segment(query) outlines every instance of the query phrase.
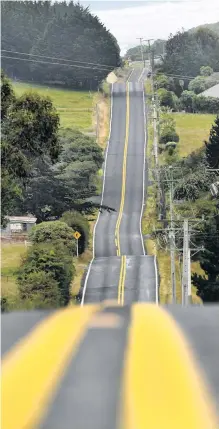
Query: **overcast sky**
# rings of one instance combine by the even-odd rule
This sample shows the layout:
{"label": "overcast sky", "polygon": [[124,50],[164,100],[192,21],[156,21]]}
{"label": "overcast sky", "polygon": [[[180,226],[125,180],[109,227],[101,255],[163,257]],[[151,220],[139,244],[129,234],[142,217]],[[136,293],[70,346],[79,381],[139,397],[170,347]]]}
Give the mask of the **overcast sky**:
{"label": "overcast sky", "polygon": [[128,48],[136,45],[137,37],[152,38],[168,38],[170,33],[174,33],[178,30],[185,29],[189,29],[193,27],[207,23],[211,23],[219,21],[219,0],[163,0],[141,1],[108,1],[110,0],[92,1],[81,1],[85,5],[90,5],[90,11],[96,14],[117,39],[123,55]]}

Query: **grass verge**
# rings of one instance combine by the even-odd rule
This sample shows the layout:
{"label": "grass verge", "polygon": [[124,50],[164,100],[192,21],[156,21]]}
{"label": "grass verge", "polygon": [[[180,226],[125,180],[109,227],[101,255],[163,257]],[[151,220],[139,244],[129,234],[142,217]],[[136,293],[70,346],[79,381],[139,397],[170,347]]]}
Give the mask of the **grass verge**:
{"label": "grass verge", "polygon": [[60,123],[61,127],[68,128],[74,128],[78,129],[82,131],[92,131],[92,114],[94,106],[94,100],[97,93],[96,92],[82,91],[77,91],[65,89],[62,89],[38,85],[29,83],[13,82],[14,91],[17,96],[21,96],[25,92],[30,91],[34,91],[43,96],[49,96],[52,100],[55,107],[60,116]]}
{"label": "grass verge", "polygon": [[[86,269],[93,257],[93,233],[94,227],[97,219],[98,213],[97,209],[96,212],[93,216],[89,216],[90,234],[90,240],[88,249],[78,258],[74,258],[74,262],[76,270],[76,274],[72,282],[71,287],[71,293],[74,302],[76,296],[78,295],[82,284],[82,280]],[[98,123],[98,131],[97,135],[98,137],[97,142],[103,150],[106,148],[106,144],[109,137],[110,121],[110,108],[111,102],[110,97],[103,96],[100,92],[95,99],[95,105],[98,104],[98,114],[99,118]],[[103,171],[104,170],[100,169],[96,178],[97,192],[100,196],[102,192],[103,178]],[[94,112],[93,118],[93,122],[95,127],[97,126],[97,117]]]}

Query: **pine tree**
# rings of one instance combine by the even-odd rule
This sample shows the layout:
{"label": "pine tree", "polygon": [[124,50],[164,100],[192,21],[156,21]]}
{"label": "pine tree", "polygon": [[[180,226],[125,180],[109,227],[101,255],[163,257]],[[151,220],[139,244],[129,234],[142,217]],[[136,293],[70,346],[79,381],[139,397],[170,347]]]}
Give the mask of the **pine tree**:
{"label": "pine tree", "polygon": [[218,169],[219,167],[219,114],[216,118],[215,123],[212,127],[210,133],[209,141],[205,143],[206,145],[206,155],[207,161],[210,167],[214,169]]}

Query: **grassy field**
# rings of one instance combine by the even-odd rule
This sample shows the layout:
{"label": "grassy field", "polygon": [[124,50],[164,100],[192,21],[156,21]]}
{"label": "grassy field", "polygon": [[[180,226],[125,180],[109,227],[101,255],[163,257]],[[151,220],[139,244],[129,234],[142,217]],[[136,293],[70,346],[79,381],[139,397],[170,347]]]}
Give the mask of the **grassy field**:
{"label": "grassy field", "polygon": [[23,243],[2,243],[1,248],[1,295],[8,298],[11,304],[15,300],[16,300],[18,295],[18,291],[16,281],[16,270],[20,265],[21,259],[25,254],[27,249]]}
{"label": "grassy field", "polygon": [[185,157],[189,155],[192,151],[196,150],[202,146],[204,141],[208,139],[209,135],[210,129],[215,119],[216,115],[208,114],[199,114],[177,113],[173,113],[173,116],[176,122],[176,130],[179,135],[180,139],[179,145],[178,145],[180,157]]}
{"label": "grassy field", "polygon": [[26,83],[14,82],[13,84],[16,95],[19,96],[28,91],[37,91],[41,95],[45,96],[49,96],[52,100],[60,116],[60,123],[61,127],[68,128],[76,128],[82,131],[93,131],[92,122],[92,116],[94,105],[94,98],[97,93],[86,91],[76,91],[64,89],[59,89],[45,86],[35,85],[30,83]]}

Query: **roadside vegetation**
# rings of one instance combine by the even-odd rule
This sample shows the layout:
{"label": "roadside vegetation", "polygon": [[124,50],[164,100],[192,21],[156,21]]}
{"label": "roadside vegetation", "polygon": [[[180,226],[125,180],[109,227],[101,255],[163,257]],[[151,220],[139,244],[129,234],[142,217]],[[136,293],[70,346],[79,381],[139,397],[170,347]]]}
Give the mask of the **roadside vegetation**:
{"label": "roadside vegetation", "polygon": [[[75,302],[75,298],[79,293],[84,270],[92,257],[92,231],[98,211],[99,202],[92,202],[102,191],[102,171],[103,153],[101,147],[105,148],[109,130],[110,100],[102,91],[98,93],[83,92],[48,88],[48,98],[43,87],[34,85],[29,92],[24,92],[30,85],[12,84],[2,71],[2,134],[3,138],[2,153],[2,197],[4,201],[4,208],[2,212],[2,226],[6,223],[6,216],[12,214],[22,215],[29,212],[37,216],[38,227],[58,224],[59,220],[70,227],[71,239],[74,244],[73,232],[77,230],[82,234],[79,240],[79,259],[75,254],[66,254],[66,243],[59,243],[62,249],[59,254],[57,242],[52,240],[44,250],[40,243],[34,244],[32,236],[27,237],[28,247],[23,244],[2,244],[2,310],[7,311],[26,308],[49,308]],[[41,261],[41,256],[56,268],[58,261],[66,266],[68,277],[65,300],[60,292],[55,268],[53,277],[47,275],[45,266],[37,266],[37,257]],[[66,109],[59,108],[61,103],[71,106],[76,105],[76,113],[71,112],[72,116],[77,115],[77,108],[84,108],[85,120],[77,122],[75,118],[75,128],[58,126],[66,122]],[[47,136],[47,147],[40,149],[44,116],[43,106],[48,106],[47,115],[51,115],[51,127]],[[19,135],[21,128],[25,139],[26,148],[31,148],[29,152],[23,147]],[[33,126],[24,119],[32,114]],[[12,132],[16,143],[11,152]],[[50,139],[56,146],[50,154]],[[10,124],[17,121],[17,138],[15,129]],[[36,141],[36,150],[30,145],[30,141]],[[95,107],[98,102],[98,124]],[[19,168],[14,169],[14,162],[16,167],[20,158]],[[15,151],[20,157],[14,158]],[[37,125],[40,120],[42,128]],[[51,262],[50,258],[51,251],[53,255]],[[32,265],[35,258],[36,266]],[[55,233],[60,237],[60,231]],[[33,132],[29,136],[29,129]],[[12,257],[7,257],[10,252]]]}
{"label": "roadside vegetation", "polygon": [[[209,44],[214,43],[208,51],[203,48],[202,62],[207,66],[200,65],[199,76],[191,81],[176,76],[172,60],[179,61],[177,74],[184,73],[183,68],[192,66],[184,55],[178,58],[176,53],[190,37],[183,33],[179,33],[167,42],[166,62],[158,67],[154,78],[157,97],[157,109],[159,116],[158,126],[159,138],[159,154],[160,174],[164,200],[162,204],[166,219],[169,215],[169,186],[166,180],[169,176],[169,167],[173,166],[174,176],[174,209],[175,217],[186,218],[193,217],[200,219],[204,215],[205,221],[200,223],[192,237],[193,244],[199,248],[203,246],[205,250],[197,252],[191,259],[193,303],[219,301],[219,247],[218,200],[212,198],[210,190],[212,183],[218,183],[219,175],[217,171],[219,159],[219,104],[218,99],[209,97],[201,97],[197,94],[218,82],[218,73],[213,72],[213,51],[218,50],[218,35],[211,36],[209,32],[204,33],[198,32],[200,38],[198,43],[202,44],[202,35],[209,37]],[[160,278],[160,302],[171,302],[170,261],[166,226],[164,221],[157,221],[161,211],[156,179],[151,170],[150,176],[151,184],[148,189],[147,204],[143,219],[143,233],[147,236],[146,243],[148,253],[157,255]],[[177,301],[181,303],[181,267],[182,259],[176,254]],[[151,169],[155,166],[152,153],[153,141],[153,131],[152,126],[150,122],[149,129],[148,153]],[[151,92],[150,81],[146,81],[146,90],[149,95],[147,99],[151,100]],[[182,248],[182,238],[176,237],[177,248]],[[190,73],[195,73],[195,69],[191,69]],[[214,63],[217,72],[219,67]],[[152,111],[150,105],[149,118]]]}

